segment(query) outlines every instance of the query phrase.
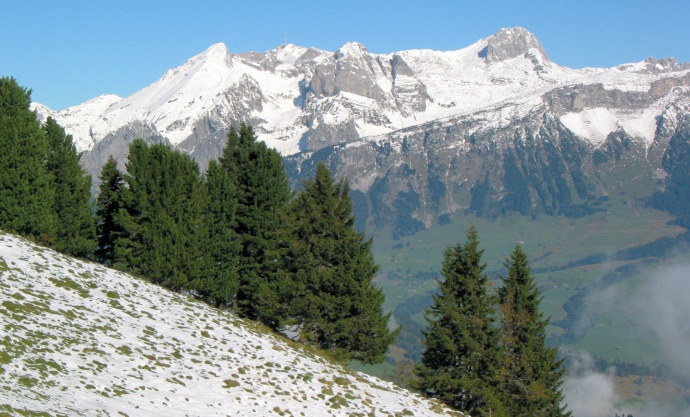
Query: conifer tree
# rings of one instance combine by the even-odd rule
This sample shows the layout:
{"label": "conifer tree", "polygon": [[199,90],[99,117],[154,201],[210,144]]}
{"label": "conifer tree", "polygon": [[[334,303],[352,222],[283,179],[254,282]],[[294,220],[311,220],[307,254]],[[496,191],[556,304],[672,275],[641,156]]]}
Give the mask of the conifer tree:
{"label": "conifer tree", "polygon": [[228,172],[215,161],[211,161],[206,174],[206,186],[209,197],[209,204],[207,215],[210,243],[208,248],[213,266],[205,282],[195,288],[206,299],[218,307],[234,307],[239,285],[239,278],[237,272],[237,265],[240,248],[240,243],[235,230],[236,226],[237,196],[236,190]]}
{"label": "conifer tree", "polygon": [[53,208],[54,197],[51,177],[45,166],[48,143],[34,112],[30,110],[30,91],[19,86],[14,78],[2,77],[0,81],[0,228],[9,231],[33,238],[42,243],[50,244],[55,238],[57,221]]}
{"label": "conifer tree", "polygon": [[374,286],[373,281],[377,271],[371,251],[371,242],[356,230],[348,183],[342,180],[335,183],[328,168],[324,164],[318,163],[314,180],[305,181],[302,189],[291,205],[295,239],[302,249],[298,251],[297,266],[299,280],[305,295],[298,297],[303,309],[303,320],[300,338],[304,341],[330,351],[342,359],[356,359],[366,363],[377,363],[383,361],[388,347],[397,337],[398,331],[391,332],[388,328],[389,314],[383,314],[382,307],[384,296],[381,289]]}
{"label": "conifer tree", "polygon": [[53,119],[49,117],[43,127],[48,143],[48,150],[46,160],[47,171],[52,174],[54,190],[53,210],[58,219],[56,235],[50,245],[58,251],[70,255],[85,258],[91,255],[96,245],[96,235],[95,224],[90,199],[91,178],[83,169],[80,164],[81,155],[77,152],[70,135],[66,135],[64,129]]}
{"label": "conifer tree", "polygon": [[207,197],[198,166],[189,156],[159,143],[149,147],[140,139],[131,144],[125,179],[127,186],[122,193],[123,208],[118,211],[115,222],[125,231],[115,242],[115,263],[136,274],[146,277],[155,283],[176,291],[191,290],[207,274],[211,264],[208,250],[209,237],[205,215]]}
{"label": "conifer tree", "polygon": [[289,246],[289,238],[286,233],[287,229],[286,209],[291,193],[280,155],[277,151],[267,148],[263,142],[259,142],[250,126],[242,124],[238,133],[233,127],[229,132],[227,142],[219,162],[232,181],[237,194],[236,226],[235,230],[241,245],[238,263],[239,286],[237,298],[237,310],[243,316],[260,321],[274,329],[280,329],[283,325],[283,319],[289,315],[288,310],[290,295],[292,289],[291,274],[287,273],[284,263]]}
{"label": "conifer tree", "polygon": [[124,177],[122,173],[118,168],[115,160],[111,155],[106,163],[101,169],[99,191],[96,202],[96,223],[98,244],[95,252],[95,256],[98,261],[110,266],[114,265],[115,255],[115,243],[118,238],[123,235],[124,230],[117,220],[118,213],[123,207],[123,197]]}
{"label": "conifer tree", "polygon": [[487,277],[484,272],[485,265],[481,260],[483,252],[480,248],[476,230],[472,225],[467,232],[466,242],[445,250],[439,284],[440,293],[433,296],[433,305],[425,312],[429,327],[424,333],[425,348],[423,352],[421,364],[415,368],[416,377],[413,381],[413,386],[457,409],[475,416],[486,415],[500,416],[506,414],[493,380],[498,359],[498,336],[495,325],[494,303],[487,291]]}
{"label": "conifer tree", "polygon": [[144,181],[146,171],[148,147],[143,140],[134,140],[129,147],[128,161],[126,165],[127,174],[122,174],[122,186],[117,187],[117,176],[121,173],[118,171],[113,174],[113,204],[119,206],[113,213],[113,229],[116,233],[111,233],[111,240],[113,244],[112,255],[112,267],[116,269],[130,273],[137,273],[137,265],[141,265],[141,257],[146,248],[143,241],[143,225],[151,220],[151,209],[147,204],[144,186],[136,187],[131,185]]}
{"label": "conifer tree", "polygon": [[508,276],[504,278],[498,292],[501,318],[500,323],[501,335],[502,359],[498,377],[501,390],[512,416],[547,417],[570,416],[562,404],[563,396],[560,388],[565,370],[561,360],[557,360],[557,349],[545,346],[547,319],[543,319],[539,306],[541,299],[541,294],[534,282],[528,264],[528,259],[520,245],[516,245],[506,262]]}

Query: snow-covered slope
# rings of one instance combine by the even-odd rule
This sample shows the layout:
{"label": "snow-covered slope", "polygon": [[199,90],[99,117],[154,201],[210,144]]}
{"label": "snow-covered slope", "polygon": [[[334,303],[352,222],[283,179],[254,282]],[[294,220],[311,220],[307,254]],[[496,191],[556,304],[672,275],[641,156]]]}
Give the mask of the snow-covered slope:
{"label": "snow-covered slope", "polygon": [[360,415],[406,415],[425,416],[460,415],[426,399],[364,374],[355,373],[273,335],[255,325],[187,298],[98,265],[74,260],[9,235],[0,235],[0,415],[111,415],[148,416],[221,415],[244,416],[291,415],[295,416]]}
{"label": "snow-covered slope", "polygon": [[[681,80],[673,85],[689,85],[690,66],[677,64],[672,60],[648,60],[607,69],[570,69],[551,62],[536,37],[524,28],[504,29],[458,51],[413,50],[384,55],[370,53],[362,44],[347,43],[334,53],[287,44],[263,53],[229,53],[224,44],[217,44],[167,73],[158,81],[129,97],[104,96],[57,113],[36,103],[35,107],[41,117],[52,116],[73,135],[80,150],[91,150],[108,135],[132,124],[144,122],[172,144],[193,153],[206,148],[198,146],[211,135],[217,142],[231,122],[251,122],[261,139],[285,155],[315,150],[338,143],[348,143],[445,118],[461,117],[475,112],[517,106],[525,113],[542,102],[544,95],[559,88],[578,85],[600,85],[608,91],[647,94],[655,83],[668,79]],[[608,105],[573,109],[563,115],[563,121],[588,140],[597,143],[618,125],[630,126],[633,133],[643,136],[649,141],[650,123],[658,114],[659,105],[654,110],[622,113]]]}

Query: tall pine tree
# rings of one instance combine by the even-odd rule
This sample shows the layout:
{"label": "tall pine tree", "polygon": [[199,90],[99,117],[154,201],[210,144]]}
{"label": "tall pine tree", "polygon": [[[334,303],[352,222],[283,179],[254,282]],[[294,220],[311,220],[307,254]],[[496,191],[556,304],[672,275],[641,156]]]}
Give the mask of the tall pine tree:
{"label": "tall pine tree", "polygon": [[487,279],[476,230],[472,225],[467,232],[466,243],[447,248],[444,255],[439,284],[440,294],[434,295],[432,306],[425,312],[429,326],[424,333],[425,348],[423,352],[421,364],[415,368],[416,378],[412,381],[415,387],[457,409],[474,415],[487,415],[500,416],[506,414],[495,385],[494,377],[498,359],[498,336],[495,324],[495,305],[487,290]]}
{"label": "tall pine tree", "polygon": [[565,370],[561,360],[557,360],[557,350],[545,346],[547,319],[543,318],[539,306],[541,299],[541,294],[534,282],[528,264],[528,258],[520,246],[516,245],[505,264],[509,274],[503,280],[498,292],[501,318],[500,322],[502,355],[502,361],[498,374],[499,385],[512,416],[519,417],[557,417],[571,415],[561,404],[563,397],[560,387]]}
{"label": "tall pine tree", "polygon": [[46,160],[46,169],[52,176],[54,191],[53,210],[58,219],[56,235],[50,246],[63,253],[84,258],[91,256],[96,244],[96,229],[90,199],[91,178],[83,169],[80,164],[81,155],[77,152],[70,135],[66,135],[64,129],[53,119],[49,117],[43,127],[48,143],[48,150]]}
{"label": "tall pine tree", "polygon": [[56,238],[57,220],[53,210],[54,194],[51,177],[45,166],[48,143],[34,112],[30,110],[30,91],[19,86],[14,78],[2,77],[0,81],[0,229],[31,237],[42,243],[50,244]]}
{"label": "tall pine tree", "polygon": [[97,239],[98,243],[95,252],[95,258],[99,261],[109,266],[113,266],[115,258],[115,243],[118,238],[123,235],[124,230],[117,220],[118,212],[124,208],[122,199],[123,197],[124,177],[122,173],[118,168],[115,160],[111,155],[106,163],[101,169],[99,191],[96,201],[96,219]]}
{"label": "tall pine tree", "polygon": [[242,124],[238,133],[233,127],[228,135],[228,139],[219,162],[232,181],[237,194],[236,226],[235,230],[241,245],[238,263],[239,285],[237,300],[237,310],[243,316],[260,321],[274,329],[279,329],[284,325],[283,321],[289,314],[290,292],[293,287],[290,274],[286,270],[284,263],[289,245],[289,238],[286,233],[287,229],[286,209],[291,193],[280,154],[259,141],[250,126]]}
{"label": "tall pine tree", "polygon": [[348,184],[343,181],[335,183],[325,165],[318,163],[314,180],[305,181],[302,189],[291,205],[295,239],[297,245],[296,270],[304,294],[297,299],[302,310],[303,319],[300,337],[303,341],[329,350],[342,359],[356,359],[366,363],[377,363],[383,361],[388,347],[396,339],[398,332],[388,330],[389,314],[384,315],[382,309],[384,294],[372,283],[377,271],[371,251],[371,240],[367,240],[362,233],[356,231]]}

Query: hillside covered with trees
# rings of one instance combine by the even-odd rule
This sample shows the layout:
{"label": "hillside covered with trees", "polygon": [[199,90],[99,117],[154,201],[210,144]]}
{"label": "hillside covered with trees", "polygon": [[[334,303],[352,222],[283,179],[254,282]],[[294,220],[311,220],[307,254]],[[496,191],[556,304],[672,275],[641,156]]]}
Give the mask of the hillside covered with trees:
{"label": "hillside covered with trees", "polygon": [[[133,274],[174,291],[190,294],[216,307],[229,308],[241,316],[256,320],[279,332],[287,331],[303,342],[329,351],[337,358],[372,363],[381,361],[398,332],[388,330],[388,315],[382,314],[383,293],[372,283],[377,269],[370,251],[371,242],[355,229],[348,187],[343,183],[334,183],[330,172],[322,165],[315,180],[307,182],[297,195],[290,189],[280,155],[257,140],[250,125],[231,130],[221,159],[211,162],[205,175],[188,155],[160,144],[149,145],[139,139],[131,143],[125,172],[120,171],[112,157],[101,171],[99,192],[94,205],[89,194],[90,178],[79,165],[80,158],[70,136],[51,118],[42,126],[30,108],[30,91],[18,85],[14,78],[0,78],[0,189],[0,229],[27,237],[69,255],[98,261],[119,270]],[[305,217],[304,206],[311,208],[310,217]]]}

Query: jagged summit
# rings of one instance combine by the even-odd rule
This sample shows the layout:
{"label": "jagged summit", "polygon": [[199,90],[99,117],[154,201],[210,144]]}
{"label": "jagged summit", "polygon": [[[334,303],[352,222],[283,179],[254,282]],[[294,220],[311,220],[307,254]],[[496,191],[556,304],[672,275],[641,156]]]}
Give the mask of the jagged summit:
{"label": "jagged summit", "polygon": [[163,80],[172,77],[182,73],[186,76],[201,71],[207,71],[215,69],[221,69],[225,67],[232,67],[232,59],[227,47],[224,43],[215,43],[203,52],[196,55],[188,60],[180,66],[167,71],[165,75],[160,79]]}
{"label": "jagged summit", "polygon": [[513,28],[502,28],[495,34],[488,38],[486,46],[479,52],[478,56],[488,62],[500,62],[526,54],[532,49],[538,50],[545,59],[547,57],[546,53],[534,34],[521,27],[515,27]]}
{"label": "jagged summit", "polygon": [[219,42],[212,45],[202,52],[189,59],[185,64],[192,64],[197,63],[201,61],[208,61],[219,60],[223,61],[230,58],[230,53],[225,43]]}
{"label": "jagged summit", "polygon": [[678,63],[675,58],[657,59],[650,57],[641,62],[635,63],[630,63],[617,66],[616,69],[623,71],[633,71],[642,74],[653,74],[657,75],[686,70],[690,69],[690,63]]}
{"label": "jagged summit", "polygon": [[203,55],[214,55],[218,54],[224,56],[229,55],[229,52],[227,47],[225,43],[221,42],[219,42],[212,45],[204,52],[203,51]]}
{"label": "jagged summit", "polygon": [[344,57],[355,57],[359,58],[364,56],[368,54],[368,50],[362,44],[355,42],[348,42],[340,47],[335,53],[334,56],[337,60]]}
{"label": "jagged summit", "polygon": [[290,64],[294,64],[304,55],[308,52],[316,53],[321,52],[312,48],[307,48],[293,44],[289,43],[288,44],[280,45],[277,47],[275,51],[270,51],[267,53],[274,53],[277,59],[277,60]]}

